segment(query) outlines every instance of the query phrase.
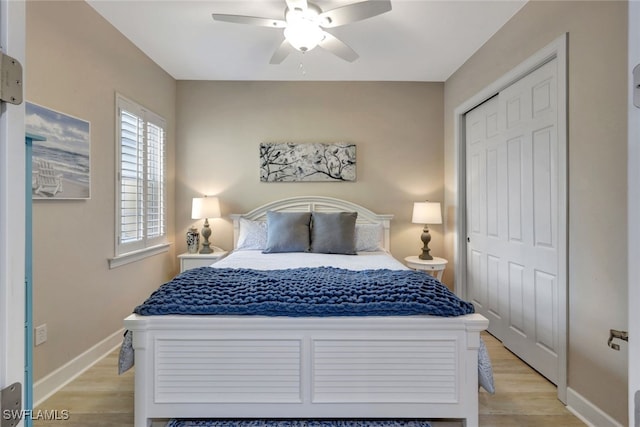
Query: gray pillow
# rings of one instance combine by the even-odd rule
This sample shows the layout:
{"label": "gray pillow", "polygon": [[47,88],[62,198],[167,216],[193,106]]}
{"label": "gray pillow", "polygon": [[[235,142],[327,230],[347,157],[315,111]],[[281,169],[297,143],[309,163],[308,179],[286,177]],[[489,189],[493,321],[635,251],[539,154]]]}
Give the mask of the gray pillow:
{"label": "gray pillow", "polygon": [[310,244],[310,231],[311,213],[305,212],[279,212],[267,211],[267,245],[263,253],[298,252],[309,252]]}
{"label": "gray pillow", "polygon": [[357,212],[347,212],[325,213],[313,212],[312,217],[311,240],[311,251],[315,253],[341,254],[352,255],[356,255],[355,238],[355,225],[357,217]]}

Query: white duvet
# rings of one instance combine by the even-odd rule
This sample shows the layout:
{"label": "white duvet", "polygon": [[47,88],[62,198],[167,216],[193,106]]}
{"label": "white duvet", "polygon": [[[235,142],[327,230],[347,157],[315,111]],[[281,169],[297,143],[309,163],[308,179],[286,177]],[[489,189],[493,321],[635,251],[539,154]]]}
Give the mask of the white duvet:
{"label": "white duvet", "polygon": [[215,268],[249,268],[259,270],[270,270],[309,267],[319,267],[328,266],[352,270],[384,269],[399,270],[404,270],[408,268],[384,251],[376,252],[361,252],[356,255],[343,255],[308,253],[274,253],[264,254],[258,250],[244,250],[242,251],[235,251],[226,257],[211,266]]}

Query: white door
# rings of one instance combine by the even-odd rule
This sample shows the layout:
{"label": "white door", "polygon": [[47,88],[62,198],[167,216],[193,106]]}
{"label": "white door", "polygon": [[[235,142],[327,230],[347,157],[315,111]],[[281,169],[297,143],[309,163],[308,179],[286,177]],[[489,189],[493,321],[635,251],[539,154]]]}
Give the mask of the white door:
{"label": "white door", "polygon": [[558,383],[559,313],[559,267],[558,192],[559,186],[558,157],[557,59],[553,59],[503,90],[498,95],[466,114],[467,154],[467,275],[468,297],[476,306],[477,310],[490,320],[489,331],[502,341],[504,345],[554,383]]}
{"label": "white door", "polygon": [[[640,225],[638,219],[640,215],[640,109],[633,104],[632,96],[630,96],[629,105],[629,118],[628,133],[629,143],[628,164],[629,248],[629,257],[628,261],[629,275],[628,292],[629,306],[628,310],[629,354],[629,426],[640,427],[640,311],[637,306],[640,301],[640,240]],[[629,59],[630,71],[636,67],[640,67],[640,2],[629,2]],[[631,95],[636,85],[631,78],[628,86]]]}
{"label": "white door", "polygon": [[477,311],[490,320],[488,331],[500,340],[504,339],[504,328],[507,323],[506,315],[507,302],[499,299],[505,295],[507,290],[498,288],[504,286],[504,281],[498,280],[500,259],[507,258],[495,244],[506,240],[504,209],[499,207],[504,205],[504,190],[500,191],[505,182],[504,175],[505,168],[501,165],[505,163],[504,139],[498,128],[498,96],[495,96],[466,114],[467,192],[467,232],[468,236],[467,255],[467,298],[473,302]]}
{"label": "white door", "polygon": [[[20,105],[2,104],[0,112],[0,389],[16,382],[23,383],[24,377],[24,346],[25,292],[24,294],[25,272],[24,266],[25,254],[24,240],[25,236],[24,217],[25,193],[24,179],[25,171],[24,120],[24,104]],[[20,1],[0,0],[0,44],[3,52],[17,59],[24,65],[25,4]]]}

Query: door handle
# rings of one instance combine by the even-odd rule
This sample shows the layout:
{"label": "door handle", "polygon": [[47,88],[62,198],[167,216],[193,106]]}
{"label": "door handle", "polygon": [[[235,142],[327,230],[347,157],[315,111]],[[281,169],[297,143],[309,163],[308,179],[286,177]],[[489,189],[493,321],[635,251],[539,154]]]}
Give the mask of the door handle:
{"label": "door handle", "polygon": [[636,65],[632,72],[633,76],[633,99],[634,105],[638,108],[640,108],[640,64],[639,64],[637,65]]}

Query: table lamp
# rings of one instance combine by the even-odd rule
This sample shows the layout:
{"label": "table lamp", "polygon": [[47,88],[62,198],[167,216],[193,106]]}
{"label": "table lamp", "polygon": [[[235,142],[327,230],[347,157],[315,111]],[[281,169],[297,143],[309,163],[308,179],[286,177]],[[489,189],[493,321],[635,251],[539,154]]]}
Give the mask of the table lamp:
{"label": "table lamp", "polygon": [[414,205],[412,219],[412,223],[420,224],[424,224],[424,228],[421,237],[423,244],[422,252],[419,256],[420,259],[427,260],[431,260],[434,258],[430,254],[430,250],[428,246],[431,239],[428,227],[428,224],[442,224],[442,219],[440,203],[438,202],[427,202],[415,202]]}
{"label": "table lamp", "polygon": [[193,198],[192,203],[192,219],[205,219],[204,225],[201,231],[201,235],[203,236],[204,240],[202,244],[202,247],[199,253],[204,254],[209,254],[213,252],[210,246],[209,238],[211,235],[211,229],[208,222],[209,218],[221,218],[219,202],[218,197],[208,197],[206,196],[201,198]]}

